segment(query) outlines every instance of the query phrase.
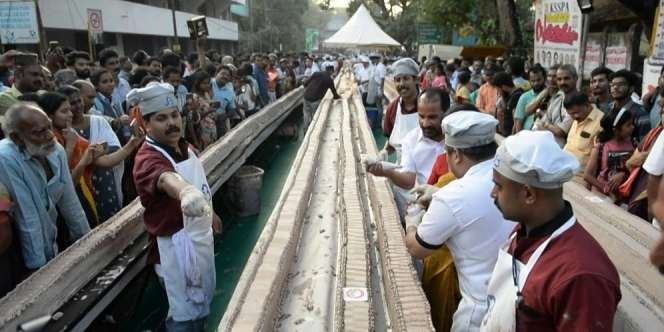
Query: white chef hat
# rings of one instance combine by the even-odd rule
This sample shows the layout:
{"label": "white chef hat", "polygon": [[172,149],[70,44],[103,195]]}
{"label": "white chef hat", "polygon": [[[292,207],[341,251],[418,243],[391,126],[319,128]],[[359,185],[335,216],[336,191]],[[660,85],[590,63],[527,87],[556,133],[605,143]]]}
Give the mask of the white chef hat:
{"label": "white chef hat", "polygon": [[451,114],[444,118],[442,122],[442,128],[445,135],[445,145],[453,148],[462,149],[486,145],[495,141],[496,127],[498,121],[493,117],[484,113],[473,111],[459,111]]}
{"label": "white chef hat", "polygon": [[142,116],[144,116],[162,111],[168,109],[177,108],[174,93],[174,89],[170,84],[166,83],[151,82],[146,87],[138,89],[134,89],[129,92],[127,96],[127,102],[131,105],[138,105],[141,110]]}
{"label": "white chef hat", "polygon": [[417,76],[419,73],[419,67],[413,59],[409,58],[404,58],[397,61],[392,64],[393,72],[395,77],[403,75],[413,76]]}
{"label": "white chef hat", "polygon": [[494,161],[494,170],[506,177],[516,182],[538,188],[547,189],[561,188],[564,183],[572,179],[581,166],[575,157],[569,153],[562,150],[556,142],[552,133],[545,131],[529,131],[525,130],[506,138],[498,149]]}

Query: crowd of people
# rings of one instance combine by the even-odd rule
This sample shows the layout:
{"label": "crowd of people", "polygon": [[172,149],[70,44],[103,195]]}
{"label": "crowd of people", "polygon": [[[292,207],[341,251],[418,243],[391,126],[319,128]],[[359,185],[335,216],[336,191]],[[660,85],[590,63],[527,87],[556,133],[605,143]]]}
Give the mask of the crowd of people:
{"label": "crowd of people", "polygon": [[[595,239],[577,222],[570,203],[563,198],[563,183],[574,181],[653,225],[653,233],[660,227],[655,217],[663,218],[659,192],[664,156],[661,115],[664,104],[664,69],[657,89],[640,94],[639,76],[628,70],[613,71],[604,67],[593,69],[588,91],[580,91],[579,76],[574,65],[560,64],[545,68],[518,58],[454,59],[446,63],[435,57],[420,63],[405,57],[388,66],[386,71],[392,73],[398,96],[385,107],[382,128],[388,139],[378,156],[368,156],[364,161],[368,172],[391,181],[406,236],[406,246],[418,265],[423,288],[431,306],[434,325],[438,331],[514,330],[533,331],[611,331],[618,304],[621,298],[619,275],[613,263]],[[650,258],[657,266],[664,263],[661,239]],[[497,135],[505,138],[501,145],[496,142]]]}
{"label": "crowd of people", "polygon": [[[186,57],[166,49],[153,56],[142,50],[127,58],[111,48],[101,50],[94,61],[87,52],[59,47],[49,49],[44,62],[34,53],[7,51],[0,59],[0,121],[2,125],[0,148],[0,261],[3,272],[0,276],[0,297],[10,291],[19,283],[93,228],[105,222],[138,196],[146,206],[151,202],[141,185],[150,176],[141,172],[146,160],[140,156],[145,140],[159,144],[155,130],[150,131],[145,112],[156,107],[154,103],[158,100],[166,103],[167,109],[176,109],[181,120],[178,126],[169,123],[166,136],[175,132],[189,143],[198,153],[212,145],[240,122],[264,108],[300,85],[308,85],[308,94],[320,100],[318,90],[327,91],[332,73],[341,67],[339,63],[302,54],[258,53],[235,57],[205,50],[204,43],[198,43],[197,52]],[[168,97],[149,102],[156,90]],[[156,230],[150,234],[155,238],[165,233]],[[178,227],[167,229],[166,234],[171,235]],[[165,170],[149,163],[151,169]],[[186,149],[182,153],[186,161]]]}
{"label": "crowd of people", "polygon": [[[378,156],[364,160],[368,172],[392,182],[408,250],[417,261],[423,288],[431,305],[433,322],[438,330],[493,331],[508,326],[523,330],[611,330],[621,293],[619,275],[603,249],[577,221],[570,204],[563,197],[563,184],[573,180],[658,227],[658,191],[664,168],[664,139],[661,120],[664,107],[664,69],[657,89],[640,94],[638,76],[627,70],[612,71],[603,67],[592,70],[589,92],[579,91],[579,77],[574,66],[565,63],[546,68],[517,58],[455,59],[444,63],[438,56],[420,63],[408,57],[393,61],[375,53],[348,58],[316,57],[303,54],[253,54],[236,58],[213,51],[206,52],[199,43],[198,52],[186,58],[168,49],[152,56],[141,50],[126,58],[111,48],[100,51],[94,62],[87,52],[58,48],[50,49],[44,62],[36,54],[9,51],[0,58],[0,121],[2,125],[0,154],[0,297],[89,231],[107,221],[138,196],[145,209],[143,220],[151,239],[148,257],[166,290],[170,306],[167,329],[202,331],[214,291],[215,277],[212,232],[221,232],[221,221],[211,208],[211,193],[198,155],[243,121],[301,85],[305,86],[303,113],[306,128],[327,91],[339,99],[333,79],[348,60],[354,63],[352,68],[366,107],[378,109],[387,143]],[[399,96],[383,107],[384,85],[387,76],[392,76]],[[506,138],[499,148],[496,133]]]}

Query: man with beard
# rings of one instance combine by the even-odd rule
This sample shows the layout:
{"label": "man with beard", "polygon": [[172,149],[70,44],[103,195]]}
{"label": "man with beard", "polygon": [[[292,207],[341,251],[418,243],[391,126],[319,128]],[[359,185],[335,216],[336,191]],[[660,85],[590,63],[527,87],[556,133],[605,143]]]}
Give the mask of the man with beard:
{"label": "man with beard", "polygon": [[74,70],[76,74],[79,79],[88,79],[90,75],[90,55],[86,52],[78,51],[74,51],[67,54],[66,59],[66,64],[68,68]]}
{"label": "man with beard", "polygon": [[645,111],[643,107],[632,100],[631,96],[634,91],[637,79],[634,74],[627,70],[622,69],[614,73],[610,76],[610,85],[611,95],[614,100],[611,111],[617,113],[623,109],[627,110],[631,113],[635,120],[635,127],[632,138],[636,146],[647,135],[651,128],[649,114]]}
{"label": "man with beard", "polygon": [[498,209],[493,203],[490,196],[493,159],[497,146],[495,139],[497,121],[491,115],[470,111],[459,111],[446,116],[442,123],[449,168],[457,179],[436,191],[426,211],[412,212],[406,217],[406,245],[410,254],[415,258],[422,259],[432,254],[444,245],[448,246],[453,257],[457,270],[462,299],[454,315],[451,331],[477,331],[487,308],[486,300],[487,290],[486,286],[497,258],[498,249],[507,239],[514,224],[503,219]]}
{"label": "man with beard", "polygon": [[212,209],[210,188],[201,162],[182,136],[182,120],[174,99],[172,86],[165,83],[151,83],[145,88],[132,90],[128,97],[128,103],[139,105],[145,126],[147,138],[136,154],[133,172],[134,182],[142,204],[145,208],[143,218],[150,240],[148,263],[152,264],[166,291],[169,304],[166,331],[203,331],[214,292],[215,280],[213,228],[217,232],[221,229],[220,220]]}
{"label": "man with beard", "polygon": [[151,57],[146,61],[148,66],[147,67],[148,72],[153,76],[157,77],[161,77],[162,75],[162,61],[157,57]]}
{"label": "man with beard", "polygon": [[367,169],[370,174],[387,178],[398,187],[407,190],[412,189],[417,183],[424,184],[428,179],[437,156],[444,152],[443,141],[444,137],[441,126],[443,115],[449,108],[450,104],[449,95],[441,90],[433,88],[425,91],[419,98],[417,113],[419,121],[419,126],[411,130],[402,140],[402,156],[400,164],[400,169],[385,167],[383,163],[377,162],[369,164]]}
{"label": "man with beard", "polygon": [[[573,120],[564,108],[564,102],[565,96],[577,91],[576,85],[578,78],[576,70],[572,65],[561,65],[556,72],[556,79],[558,88],[558,92],[552,96],[549,102],[545,113],[540,115],[534,126],[534,130],[541,130],[550,131],[554,136],[560,147],[564,147],[568,133],[572,125]],[[541,99],[538,95],[537,105],[541,105],[551,91],[547,88],[546,95],[540,93],[545,96]]]}
{"label": "man with beard", "polygon": [[514,126],[514,111],[520,97],[523,93],[523,90],[515,85],[512,75],[505,72],[501,72],[496,75],[493,80],[493,85],[499,88],[501,97],[497,104],[497,117],[499,121],[498,132],[504,136],[508,136],[512,134]]}
{"label": "man with beard", "polygon": [[383,120],[383,130],[385,135],[389,138],[381,154],[386,155],[396,152],[398,163],[401,159],[401,151],[402,141],[409,132],[418,126],[418,89],[417,85],[419,69],[415,61],[409,58],[405,58],[398,61],[393,64],[394,76],[394,80],[399,96],[388,105],[385,111],[385,116]]}
{"label": "man with beard", "polygon": [[0,142],[0,182],[6,186],[15,204],[12,213],[20,240],[25,267],[30,270],[35,270],[44,265],[58,254],[58,217],[64,220],[68,233],[65,237],[72,243],[87,233],[90,229],[85,215],[73,185],[66,152],[62,146],[56,143],[49,117],[35,104],[18,103],[8,109],[2,128],[7,137]]}
{"label": "man with beard", "polygon": [[493,79],[495,75],[495,69],[491,66],[486,66],[482,71],[483,80],[485,82],[479,89],[477,101],[477,108],[482,112],[494,116],[496,115],[496,107],[499,96],[499,89],[492,84]]}
{"label": "man with beard", "polygon": [[100,66],[105,69],[113,73],[115,79],[116,85],[112,93],[112,99],[114,103],[123,103],[126,99],[127,95],[131,89],[131,87],[127,80],[119,77],[120,67],[119,55],[115,50],[111,49],[104,49],[98,54],[99,62]]}
{"label": "man with beard", "polygon": [[544,89],[546,85],[546,70],[538,64],[529,69],[529,82],[532,89],[522,94],[517,104],[514,114],[514,134],[522,130],[531,130],[535,120],[535,113],[533,112],[527,115],[526,106],[530,104]]}
{"label": "man with beard", "polygon": [[602,130],[601,123],[604,113],[593,104],[589,100],[586,94],[581,92],[575,92],[566,96],[564,103],[565,108],[574,121],[569,133],[564,150],[574,155],[581,165],[581,170],[585,170],[586,163],[596,142],[596,138]]}
{"label": "man with beard", "polygon": [[222,137],[230,128],[230,119],[236,116],[236,95],[232,80],[232,70],[227,66],[221,65],[218,70],[215,77],[210,82],[212,94],[212,99],[220,103],[216,111],[217,137]]}
{"label": "man with beard", "polygon": [[609,113],[611,109],[612,98],[610,92],[610,85],[609,78],[613,73],[613,71],[605,67],[602,66],[594,69],[591,73],[591,82],[590,86],[592,95],[591,102],[605,114]]}
{"label": "man with beard", "polygon": [[498,258],[488,286],[488,295],[484,300],[490,305],[482,324],[482,331],[611,331],[617,307],[621,297],[619,276],[614,265],[602,248],[577,220],[571,205],[563,197],[563,185],[574,177],[579,169],[579,164],[575,157],[559,148],[550,132],[523,131],[507,138],[498,150],[493,163],[493,178],[494,186],[491,195],[504,218],[519,222],[508,242],[499,248]]}
{"label": "man with beard", "polygon": [[18,102],[18,97],[24,94],[34,92],[43,89],[45,84],[42,69],[38,62],[38,58],[37,54],[31,53],[20,53],[15,56],[15,64],[16,68],[15,73],[15,82],[12,88],[0,94],[0,120],[6,111],[14,104]]}

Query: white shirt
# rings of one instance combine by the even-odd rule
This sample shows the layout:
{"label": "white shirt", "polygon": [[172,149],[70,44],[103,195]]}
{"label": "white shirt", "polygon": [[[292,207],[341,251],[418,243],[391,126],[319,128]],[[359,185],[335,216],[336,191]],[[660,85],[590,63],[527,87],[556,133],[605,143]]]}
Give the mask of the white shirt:
{"label": "white shirt", "polygon": [[386,73],[386,68],[382,63],[378,63],[374,65],[371,65],[370,70],[371,75],[375,82],[380,83],[385,79]]}
{"label": "white shirt", "polygon": [[425,184],[430,176],[433,167],[438,156],[445,152],[444,145],[444,141],[438,142],[423,136],[422,129],[418,126],[407,133],[402,142],[401,171],[416,173],[417,177],[417,184]]}
{"label": "white shirt", "polygon": [[429,249],[436,249],[446,244],[451,252],[457,269],[462,296],[478,304],[486,301],[488,283],[498,256],[499,248],[507,242],[509,236],[516,224],[505,220],[490,195],[494,185],[492,181],[493,171],[493,160],[487,160],[471,167],[463,177],[450,183],[435,193],[429,208],[417,230],[416,238],[420,245]]}
{"label": "white shirt", "polygon": [[643,169],[648,173],[654,176],[659,176],[664,175],[664,134],[660,134],[653,145],[650,150],[651,151],[643,165]]}

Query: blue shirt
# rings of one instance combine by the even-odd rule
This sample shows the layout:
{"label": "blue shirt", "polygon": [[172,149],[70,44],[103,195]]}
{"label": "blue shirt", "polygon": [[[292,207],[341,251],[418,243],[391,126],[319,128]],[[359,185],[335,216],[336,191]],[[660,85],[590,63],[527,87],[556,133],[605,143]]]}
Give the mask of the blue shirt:
{"label": "blue shirt", "polygon": [[651,126],[653,128],[657,127],[660,124],[661,120],[661,109],[660,104],[661,98],[658,94],[651,109],[649,113],[649,117]]}
{"label": "blue shirt", "polygon": [[56,143],[56,150],[46,157],[53,174],[52,178],[48,180],[45,170],[40,163],[25,152],[21,151],[9,138],[0,141],[0,182],[6,186],[15,204],[11,210],[11,214],[15,221],[21,245],[22,252],[26,267],[30,269],[35,269],[44,265],[58,254],[58,249],[56,241],[58,211],[60,212],[70,233],[72,240],[77,240],[91,230],[73,185],[66,153],[63,147]]}
{"label": "blue shirt", "polygon": [[267,105],[269,102],[269,98],[267,86],[268,85],[266,73],[258,66],[254,64],[254,68],[253,75],[258,83],[259,90],[259,94],[262,100],[262,105]]}
{"label": "blue shirt", "polygon": [[212,79],[210,83],[213,95],[212,96],[213,100],[221,102],[221,107],[216,111],[221,113],[236,110],[236,105],[235,100],[236,96],[234,88],[232,83],[228,81],[225,86],[221,87],[218,85],[216,79]]}

